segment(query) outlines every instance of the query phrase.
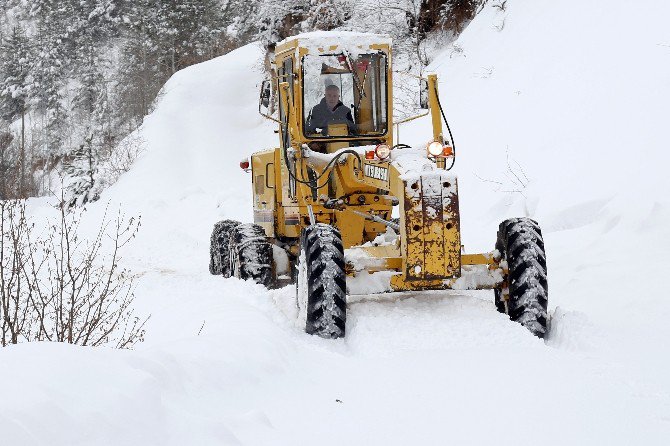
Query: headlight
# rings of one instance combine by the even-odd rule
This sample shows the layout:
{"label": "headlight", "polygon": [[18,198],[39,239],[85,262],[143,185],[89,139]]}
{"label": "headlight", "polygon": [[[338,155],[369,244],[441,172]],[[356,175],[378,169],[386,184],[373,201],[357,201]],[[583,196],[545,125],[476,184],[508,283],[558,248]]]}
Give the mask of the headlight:
{"label": "headlight", "polygon": [[375,153],[378,159],[383,160],[387,158],[390,154],[391,149],[388,145],[384,144],[379,144],[381,145],[377,145],[375,149]]}
{"label": "headlight", "polygon": [[443,152],[443,147],[441,143],[436,141],[435,141],[431,143],[427,146],[427,148],[428,154],[434,157],[436,157],[442,154]]}

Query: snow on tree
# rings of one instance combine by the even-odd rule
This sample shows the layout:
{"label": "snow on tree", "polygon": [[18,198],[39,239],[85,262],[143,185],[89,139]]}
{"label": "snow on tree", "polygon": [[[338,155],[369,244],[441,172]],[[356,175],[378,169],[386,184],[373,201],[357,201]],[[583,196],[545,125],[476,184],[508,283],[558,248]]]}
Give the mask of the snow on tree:
{"label": "snow on tree", "polygon": [[4,155],[14,154],[10,164],[16,167],[16,158],[22,158],[21,166],[42,165],[46,169],[59,169],[89,142],[99,162],[112,156],[119,143],[139,126],[150,111],[163,85],[172,74],[188,66],[211,59],[252,41],[259,40],[271,47],[274,42],[299,32],[339,29],[385,33],[394,38],[397,61],[405,60],[408,69],[419,72],[429,60],[425,48],[426,37],[436,29],[459,33],[485,0],[138,0],[5,0],[0,3],[0,117],[16,133],[16,120],[25,117],[29,123],[24,139],[15,134]]}
{"label": "snow on tree", "polygon": [[4,55],[0,61],[0,117],[8,122],[12,122],[22,114],[26,109],[28,93],[28,85],[30,74],[29,62],[30,58],[28,40],[24,32],[19,26],[14,26],[11,33],[0,45],[0,52]]}

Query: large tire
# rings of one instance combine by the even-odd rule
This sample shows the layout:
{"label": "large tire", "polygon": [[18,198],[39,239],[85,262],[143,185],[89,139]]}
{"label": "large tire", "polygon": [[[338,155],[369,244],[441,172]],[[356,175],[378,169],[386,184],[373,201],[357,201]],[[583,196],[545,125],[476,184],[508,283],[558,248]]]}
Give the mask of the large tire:
{"label": "large tire", "polygon": [[223,220],[215,224],[211,235],[210,246],[210,259],[209,270],[212,275],[222,275],[229,278],[231,274],[229,254],[229,246],[230,234],[233,229],[242,223],[234,220]]}
{"label": "large tire", "polygon": [[[500,225],[497,236],[496,248],[501,256],[501,263],[506,262],[508,272],[505,276],[503,285],[495,291],[495,303],[498,311],[508,314],[511,320],[518,322],[539,338],[544,338],[547,332],[548,286],[545,249],[541,231],[537,222],[528,218],[516,218],[503,221]],[[509,296],[506,303],[504,298],[506,294]]]}
{"label": "large tire", "polygon": [[345,336],[346,316],[346,278],[343,245],[339,231],[330,225],[320,223],[303,229],[301,236],[301,251],[298,263],[297,294],[299,319],[308,334],[318,335],[323,338],[340,338]]}
{"label": "large tire", "polygon": [[260,225],[250,224],[241,224],[234,228],[230,234],[229,253],[231,272],[232,276],[244,280],[252,280],[269,288],[272,288],[274,283],[273,264],[273,254],[272,245],[268,240],[264,230]]}

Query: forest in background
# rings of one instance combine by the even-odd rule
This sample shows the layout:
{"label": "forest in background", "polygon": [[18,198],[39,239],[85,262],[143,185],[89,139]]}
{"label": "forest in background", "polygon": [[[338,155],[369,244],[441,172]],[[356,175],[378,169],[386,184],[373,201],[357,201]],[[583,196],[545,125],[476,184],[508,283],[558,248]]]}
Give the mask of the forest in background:
{"label": "forest in background", "polygon": [[271,49],[274,42],[299,32],[340,29],[382,33],[391,35],[397,53],[409,68],[419,71],[430,61],[425,45],[433,35],[433,43],[448,42],[460,33],[487,0],[161,0],[0,0],[0,200],[60,193],[70,207],[96,200],[101,190],[113,183],[142,151],[142,140],[132,134],[151,111],[164,83],[179,69],[214,58],[253,41],[261,41]]}

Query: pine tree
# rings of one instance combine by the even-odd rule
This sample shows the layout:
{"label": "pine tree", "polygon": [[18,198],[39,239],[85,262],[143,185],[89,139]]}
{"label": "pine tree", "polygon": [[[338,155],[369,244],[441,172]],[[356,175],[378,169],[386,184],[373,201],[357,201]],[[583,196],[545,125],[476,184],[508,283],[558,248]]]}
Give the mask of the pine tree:
{"label": "pine tree", "polygon": [[126,17],[128,29],[124,36],[124,43],[121,49],[120,62],[116,78],[116,91],[117,105],[122,121],[128,125],[127,134],[141,124],[144,116],[148,114],[153,101],[166,78],[161,73],[156,53],[156,47],[152,42],[149,36],[149,29],[153,20],[149,13],[144,14],[148,9],[148,0],[138,0],[130,9]]}
{"label": "pine tree", "polygon": [[133,127],[139,125],[146,114],[150,111],[151,105],[165,81],[178,70],[221,54],[223,30],[225,23],[221,9],[216,0],[137,0],[124,11],[123,21],[126,25],[118,75],[118,93],[119,103],[123,110],[123,114]]}
{"label": "pine tree", "polygon": [[[16,26],[7,40],[0,45],[0,117],[10,123],[18,119],[21,119],[21,137],[18,142],[19,146],[18,155],[15,165],[18,172],[17,176],[16,192],[19,197],[24,197],[28,195],[28,190],[26,178],[27,172],[27,159],[25,139],[25,116],[27,109],[27,102],[30,85],[30,69],[29,65],[30,49],[27,39],[22,29]],[[10,170],[12,162],[4,156],[9,144],[3,148],[3,170]]]}
{"label": "pine tree", "polygon": [[30,49],[27,37],[24,32],[19,26],[15,26],[6,40],[0,43],[0,118],[10,122],[16,120],[26,110],[30,78]]}
{"label": "pine tree", "polygon": [[71,208],[95,201],[99,198],[94,188],[99,164],[99,154],[96,150],[93,141],[93,135],[89,135],[81,146],[72,153],[69,161],[65,163],[64,169],[71,181],[67,188],[66,207]]}
{"label": "pine tree", "polygon": [[73,43],[71,39],[72,28],[68,24],[73,21],[74,11],[70,2],[60,2],[56,0],[38,0],[31,11],[37,21],[36,32],[34,40],[36,49],[31,70],[34,80],[33,91],[31,98],[33,109],[41,114],[43,121],[44,134],[41,142],[39,155],[44,156],[51,154],[64,154],[67,150],[67,143],[68,115],[63,103],[64,99],[64,89],[67,78],[65,69],[71,64]]}
{"label": "pine tree", "polygon": [[0,121],[0,200],[5,200],[14,196],[14,192],[12,187],[16,182],[12,179],[15,168],[14,161],[9,150],[14,137]]}
{"label": "pine tree", "polygon": [[149,16],[152,20],[146,30],[148,38],[156,51],[156,55],[163,73],[171,75],[177,71],[190,65],[203,61],[206,54],[205,48],[215,46],[218,36],[222,33],[223,21],[220,8],[214,0],[152,0],[149,5],[155,13]]}

